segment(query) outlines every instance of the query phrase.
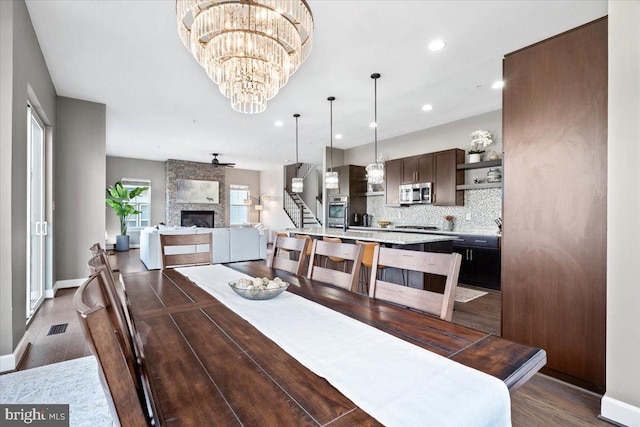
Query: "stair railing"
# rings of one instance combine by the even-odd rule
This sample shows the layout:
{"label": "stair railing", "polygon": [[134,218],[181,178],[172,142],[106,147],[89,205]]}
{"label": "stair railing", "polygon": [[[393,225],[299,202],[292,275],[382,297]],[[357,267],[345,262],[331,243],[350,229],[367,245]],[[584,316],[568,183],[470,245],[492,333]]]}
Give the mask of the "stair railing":
{"label": "stair railing", "polygon": [[303,217],[304,219],[303,207],[297,203],[289,192],[285,187],[283,190],[283,207],[285,211],[291,220],[297,228],[301,228],[303,225]]}

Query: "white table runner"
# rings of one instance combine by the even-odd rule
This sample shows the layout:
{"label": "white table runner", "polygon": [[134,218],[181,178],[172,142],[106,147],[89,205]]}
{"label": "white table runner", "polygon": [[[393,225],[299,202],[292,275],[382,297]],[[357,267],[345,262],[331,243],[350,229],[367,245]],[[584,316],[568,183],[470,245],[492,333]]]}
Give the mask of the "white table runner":
{"label": "white table runner", "polygon": [[324,378],[362,409],[386,426],[510,426],[510,397],[507,387],[501,380],[428,351],[356,320],[294,294],[285,292],[273,300],[255,301],[247,300],[237,295],[227,284],[231,281],[248,276],[220,264],[176,269],[248,322],[314,373]]}

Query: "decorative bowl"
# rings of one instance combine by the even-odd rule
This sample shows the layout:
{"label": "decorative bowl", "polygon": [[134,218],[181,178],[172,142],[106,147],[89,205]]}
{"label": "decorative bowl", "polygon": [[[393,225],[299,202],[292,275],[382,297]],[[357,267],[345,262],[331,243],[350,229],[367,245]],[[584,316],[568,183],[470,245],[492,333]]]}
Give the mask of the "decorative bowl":
{"label": "decorative bowl", "polygon": [[[259,279],[267,282],[260,286],[250,285],[240,282],[241,280],[229,282],[229,285],[237,294],[246,299],[255,300],[265,300],[274,298],[283,292],[288,288],[289,284],[285,282],[277,282],[266,279]],[[250,283],[252,282],[248,279],[243,279]],[[272,287],[277,286],[279,287]]]}

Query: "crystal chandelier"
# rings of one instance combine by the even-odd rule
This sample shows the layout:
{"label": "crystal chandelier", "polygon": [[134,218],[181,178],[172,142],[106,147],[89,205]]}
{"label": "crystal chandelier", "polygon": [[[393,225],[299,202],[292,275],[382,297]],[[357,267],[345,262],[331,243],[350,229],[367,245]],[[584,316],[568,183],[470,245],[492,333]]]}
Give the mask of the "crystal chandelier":
{"label": "crystal chandelier", "polygon": [[218,86],[224,96],[231,99],[231,108],[242,113],[251,114],[263,112],[266,108],[267,101],[273,98],[309,55],[312,45],[314,21],[311,11],[305,0],[176,0],[176,8],[178,32],[183,43]]}
{"label": "crystal chandelier", "polygon": [[367,177],[368,184],[382,184],[384,176],[384,164],[378,159],[377,146],[377,133],[378,129],[377,112],[377,79],[381,77],[380,73],[375,73],[370,76],[374,81],[374,123],[371,124],[374,128],[374,147],[375,153],[374,162],[370,164],[366,167]]}
{"label": "crystal chandelier", "polygon": [[292,192],[299,193],[303,192],[304,184],[304,179],[297,176],[300,166],[298,159],[298,119],[301,115],[296,113],[293,116],[296,122],[296,177],[292,178]]}
{"label": "crystal chandelier", "polygon": [[339,189],[339,181],[338,172],[333,172],[333,114],[332,116],[333,108],[333,102],[335,99],[335,97],[331,96],[326,99],[330,102],[330,163],[330,170],[325,173],[325,184],[327,189]]}

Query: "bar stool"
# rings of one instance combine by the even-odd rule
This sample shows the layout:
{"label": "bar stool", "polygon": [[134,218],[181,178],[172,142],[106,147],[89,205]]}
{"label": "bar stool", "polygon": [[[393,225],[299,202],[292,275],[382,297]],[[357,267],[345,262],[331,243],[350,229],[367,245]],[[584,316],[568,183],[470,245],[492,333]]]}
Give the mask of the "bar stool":
{"label": "bar stool", "polygon": [[[363,294],[368,294],[369,282],[370,278],[370,274],[373,263],[373,259],[374,249],[376,246],[380,246],[380,242],[371,242],[357,241],[354,243],[364,246],[364,251],[363,255],[362,262],[363,267],[360,272],[359,287],[358,291],[360,291],[361,285],[362,283],[364,290]],[[378,269],[382,271],[384,276],[386,266],[382,265],[378,265]]]}
{"label": "bar stool", "polygon": [[[276,236],[284,237],[288,237],[290,236],[286,233],[282,232],[276,232]],[[286,253],[288,257],[290,257],[289,250],[280,248],[280,250],[278,250],[284,254]]]}
{"label": "bar stool", "polygon": [[[346,259],[338,257],[329,256],[325,258],[325,266],[326,268],[327,261],[330,260],[333,264],[334,265],[338,264],[343,263],[343,271],[346,271]],[[342,243],[342,239],[338,238],[334,238],[325,236],[324,235],[323,240],[324,241],[335,243]]]}

